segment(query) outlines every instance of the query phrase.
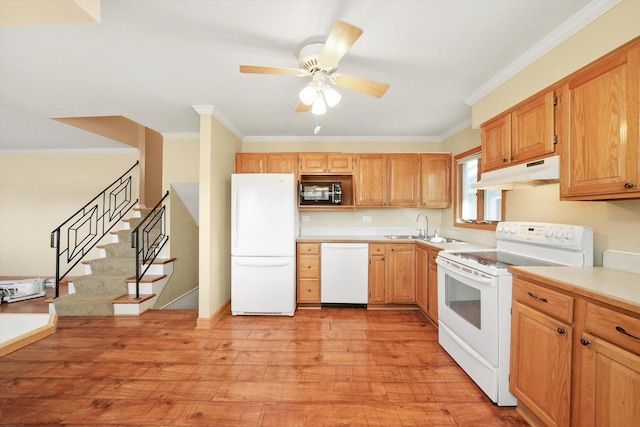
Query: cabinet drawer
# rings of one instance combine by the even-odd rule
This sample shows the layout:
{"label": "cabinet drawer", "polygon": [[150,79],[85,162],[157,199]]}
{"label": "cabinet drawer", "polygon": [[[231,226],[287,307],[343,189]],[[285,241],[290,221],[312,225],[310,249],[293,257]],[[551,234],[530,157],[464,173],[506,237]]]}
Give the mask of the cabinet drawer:
{"label": "cabinet drawer", "polygon": [[319,278],[320,268],[320,257],[313,255],[299,255],[298,270],[298,277],[305,278]]}
{"label": "cabinet drawer", "polygon": [[320,244],[318,243],[298,243],[298,254],[301,255],[318,255],[320,252]]}
{"label": "cabinet drawer", "polygon": [[588,303],[585,324],[585,331],[591,333],[620,346],[630,351],[640,355],[640,319],[626,315],[605,307],[596,304]]}
{"label": "cabinet drawer", "polygon": [[299,303],[309,303],[320,302],[320,281],[317,279],[301,279],[298,283],[298,294],[297,298]]}
{"label": "cabinet drawer", "polygon": [[557,319],[572,324],[574,299],[569,296],[532,283],[516,277],[513,284],[513,299],[534,308],[539,311],[547,314]]}
{"label": "cabinet drawer", "polygon": [[369,246],[369,251],[371,256],[380,255],[385,255],[385,249],[386,245],[385,244],[377,243],[371,243]]}

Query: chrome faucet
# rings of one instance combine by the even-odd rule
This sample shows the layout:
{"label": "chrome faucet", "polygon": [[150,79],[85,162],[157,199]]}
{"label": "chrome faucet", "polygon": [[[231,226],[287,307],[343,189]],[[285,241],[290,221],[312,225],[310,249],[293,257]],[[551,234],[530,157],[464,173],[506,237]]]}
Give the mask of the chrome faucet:
{"label": "chrome faucet", "polygon": [[424,216],[426,220],[426,225],[427,225],[425,229],[422,229],[422,237],[427,238],[428,238],[429,228],[429,219],[427,215],[421,212],[422,213],[419,213],[416,219],[416,222],[418,222],[421,216]]}

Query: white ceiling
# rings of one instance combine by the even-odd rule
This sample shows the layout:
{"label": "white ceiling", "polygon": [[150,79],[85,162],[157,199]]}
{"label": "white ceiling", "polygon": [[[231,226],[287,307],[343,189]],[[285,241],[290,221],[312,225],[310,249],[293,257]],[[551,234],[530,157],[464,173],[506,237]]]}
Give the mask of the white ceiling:
{"label": "white ceiling", "polygon": [[[215,115],[244,141],[277,140],[334,140],[437,141],[470,124],[470,104],[615,4],[619,0],[363,0],[359,1],[281,0],[103,0],[100,24],[14,27],[0,27],[0,150],[100,149],[123,148],[121,144],[54,121],[53,117],[124,116],[170,137],[199,132],[199,117],[193,105],[214,105]],[[343,97],[341,103],[318,118],[323,130],[315,137],[316,115],[294,112],[298,94],[308,79],[287,75],[239,74],[239,64],[296,67],[299,47],[310,41],[324,41],[337,18],[364,29],[364,33],[340,62],[339,72],[388,83],[391,87],[381,99],[338,88]]]}

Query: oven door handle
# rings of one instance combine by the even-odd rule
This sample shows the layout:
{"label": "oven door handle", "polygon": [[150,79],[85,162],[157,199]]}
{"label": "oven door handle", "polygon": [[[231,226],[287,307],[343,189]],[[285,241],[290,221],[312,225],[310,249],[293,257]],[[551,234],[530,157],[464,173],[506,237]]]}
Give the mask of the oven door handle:
{"label": "oven door handle", "polygon": [[470,274],[462,270],[452,268],[451,266],[437,258],[436,259],[436,263],[444,269],[452,273],[457,275],[468,279],[473,281],[477,283],[485,284],[495,286],[494,279],[490,278],[483,277]]}

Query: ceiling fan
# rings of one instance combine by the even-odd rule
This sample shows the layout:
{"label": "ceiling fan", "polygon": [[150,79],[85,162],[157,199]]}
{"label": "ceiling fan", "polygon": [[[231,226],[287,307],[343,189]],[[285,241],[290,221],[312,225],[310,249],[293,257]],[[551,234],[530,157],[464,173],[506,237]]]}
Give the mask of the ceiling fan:
{"label": "ceiling fan", "polygon": [[389,87],[388,84],[349,75],[336,73],[339,61],[360,36],[363,31],[359,28],[338,19],[335,24],[325,43],[313,43],[306,45],[300,50],[298,58],[300,68],[292,68],[240,65],[240,73],[273,74],[294,75],[300,77],[312,76],[311,80],[299,94],[300,101],[295,111],[300,112],[310,111],[317,115],[325,114],[327,105],[332,108],[340,101],[341,95],[330,85],[335,85],[379,98],[383,96]]}

